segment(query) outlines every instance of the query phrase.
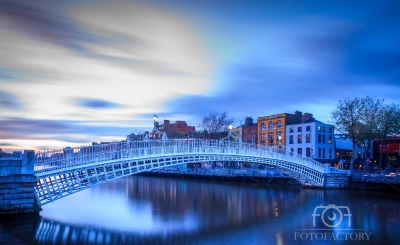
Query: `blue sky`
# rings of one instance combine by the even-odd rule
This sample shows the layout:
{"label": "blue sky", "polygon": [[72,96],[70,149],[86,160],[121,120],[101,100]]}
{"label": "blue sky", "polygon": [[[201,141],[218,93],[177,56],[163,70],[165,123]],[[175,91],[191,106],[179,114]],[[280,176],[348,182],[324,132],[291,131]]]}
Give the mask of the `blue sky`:
{"label": "blue sky", "polygon": [[0,1],[0,146],[3,150],[44,149],[85,144],[92,141],[121,140],[128,134],[152,128],[152,114],[157,114],[160,120],[184,120],[195,127],[203,116],[212,111],[221,112],[225,111],[236,120],[236,127],[248,116],[255,118],[283,112],[292,113],[296,110],[313,113],[316,119],[329,123],[330,115],[338,101],[348,97],[375,96],[388,102],[400,104],[400,1],[377,1],[183,1],[179,0],[113,1]]}

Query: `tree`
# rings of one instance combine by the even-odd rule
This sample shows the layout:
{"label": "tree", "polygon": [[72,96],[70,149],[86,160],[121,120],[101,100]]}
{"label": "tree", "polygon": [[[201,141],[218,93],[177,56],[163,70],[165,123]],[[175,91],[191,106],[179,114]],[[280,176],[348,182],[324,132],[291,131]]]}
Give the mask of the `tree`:
{"label": "tree", "polygon": [[342,101],[339,100],[338,104],[336,105],[336,109],[331,112],[331,118],[333,119],[332,123],[334,124],[336,130],[343,134],[343,139],[350,139],[352,143],[352,152],[353,152],[350,165],[350,170],[353,170],[353,166],[355,157],[355,149],[356,145],[361,139],[361,121],[362,119],[361,112],[364,106],[364,99],[360,98],[355,98],[353,99],[347,98]]}
{"label": "tree", "polygon": [[358,143],[362,148],[363,146],[365,153],[367,159],[370,155],[370,151],[373,140],[377,137],[378,119],[379,114],[382,109],[384,100],[373,98],[367,96],[367,97],[361,99],[363,103],[360,113],[360,120],[361,124],[360,131],[360,138]]}
{"label": "tree", "polygon": [[380,111],[378,115],[377,136],[380,141],[380,153],[379,164],[382,165],[382,153],[384,149],[386,153],[386,160],[388,160],[387,141],[388,137],[391,136],[398,135],[400,131],[400,106],[397,104],[390,104],[388,105],[384,105]]}
{"label": "tree", "polygon": [[221,134],[221,132],[225,132],[228,130],[228,126],[234,122],[234,119],[230,118],[228,118],[228,113],[226,112],[219,113],[217,112],[211,112],[207,115],[204,115],[201,122],[197,126],[203,134],[203,137],[206,137],[214,139],[220,138]]}

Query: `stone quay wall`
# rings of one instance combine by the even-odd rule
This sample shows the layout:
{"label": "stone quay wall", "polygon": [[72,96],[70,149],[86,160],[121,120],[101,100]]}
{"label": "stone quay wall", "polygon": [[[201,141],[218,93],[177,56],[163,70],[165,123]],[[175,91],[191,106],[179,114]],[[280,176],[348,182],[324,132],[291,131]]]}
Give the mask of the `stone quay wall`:
{"label": "stone quay wall", "polygon": [[25,150],[24,153],[15,151],[11,157],[0,158],[0,215],[8,214],[31,213],[35,213],[35,198],[34,189],[36,178],[34,174],[34,150]]}
{"label": "stone quay wall", "polygon": [[349,184],[350,176],[346,174],[340,173],[326,173],[324,176],[324,182],[323,187],[326,188],[348,188],[349,186]]}

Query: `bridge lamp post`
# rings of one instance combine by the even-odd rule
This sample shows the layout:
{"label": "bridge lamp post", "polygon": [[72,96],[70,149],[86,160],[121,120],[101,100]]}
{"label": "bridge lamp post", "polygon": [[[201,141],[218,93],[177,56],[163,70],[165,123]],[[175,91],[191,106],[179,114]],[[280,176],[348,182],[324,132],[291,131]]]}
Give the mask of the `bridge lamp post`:
{"label": "bridge lamp post", "polygon": [[239,141],[237,142],[241,143],[241,138],[232,134],[232,132],[233,126],[231,125],[229,125],[228,128],[229,129],[228,136],[222,139],[223,140],[225,140],[225,138],[228,142],[228,147],[230,147],[231,143],[231,138],[234,138],[232,139]]}
{"label": "bridge lamp post", "polygon": [[158,118],[156,114],[155,113],[153,117],[154,127],[156,127],[156,122]]}
{"label": "bridge lamp post", "polygon": [[228,147],[230,147],[230,138],[233,137],[232,132],[233,126],[231,124],[227,127],[229,128],[228,139]]}
{"label": "bridge lamp post", "polygon": [[157,135],[158,133],[161,137],[161,140],[168,140],[168,138],[165,131],[163,132],[162,132],[157,128],[158,124],[157,126],[157,120],[158,118],[156,114],[154,114],[153,119],[152,117],[154,124],[154,125],[152,133],[153,133],[154,131],[155,135],[154,139],[157,139]]}
{"label": "bridge lamp post", "polygon": [[278,135],[278,149],[281,150],[282,148],[282,135]]}

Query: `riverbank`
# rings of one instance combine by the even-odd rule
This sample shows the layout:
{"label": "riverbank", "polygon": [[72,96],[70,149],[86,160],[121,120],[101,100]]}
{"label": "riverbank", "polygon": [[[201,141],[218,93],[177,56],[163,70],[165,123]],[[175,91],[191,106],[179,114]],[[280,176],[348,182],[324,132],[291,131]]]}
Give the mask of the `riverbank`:
{"label": "riverbank", "polygon": [[[155,172],[143,172],[137,175],[147,176],[151,176],[167,178],[195,179],[213,180],[224,181],[254,183],[270,184],[289,185],[301,186],[301,183],[294,179],[288,177],[284,175],[279,177],[259,177],[237,176],[214,176],[195,174],[171,173]],[[364,190],[367,190],[381,192],[395,193],[400,194],[400,185],[398,184],[369,182],[355,181],[350,178],[349,183],[346,187],[337,187],[332,189]],[[320,188],[318,187],[306,186],[302,186],[304,188]]]}

